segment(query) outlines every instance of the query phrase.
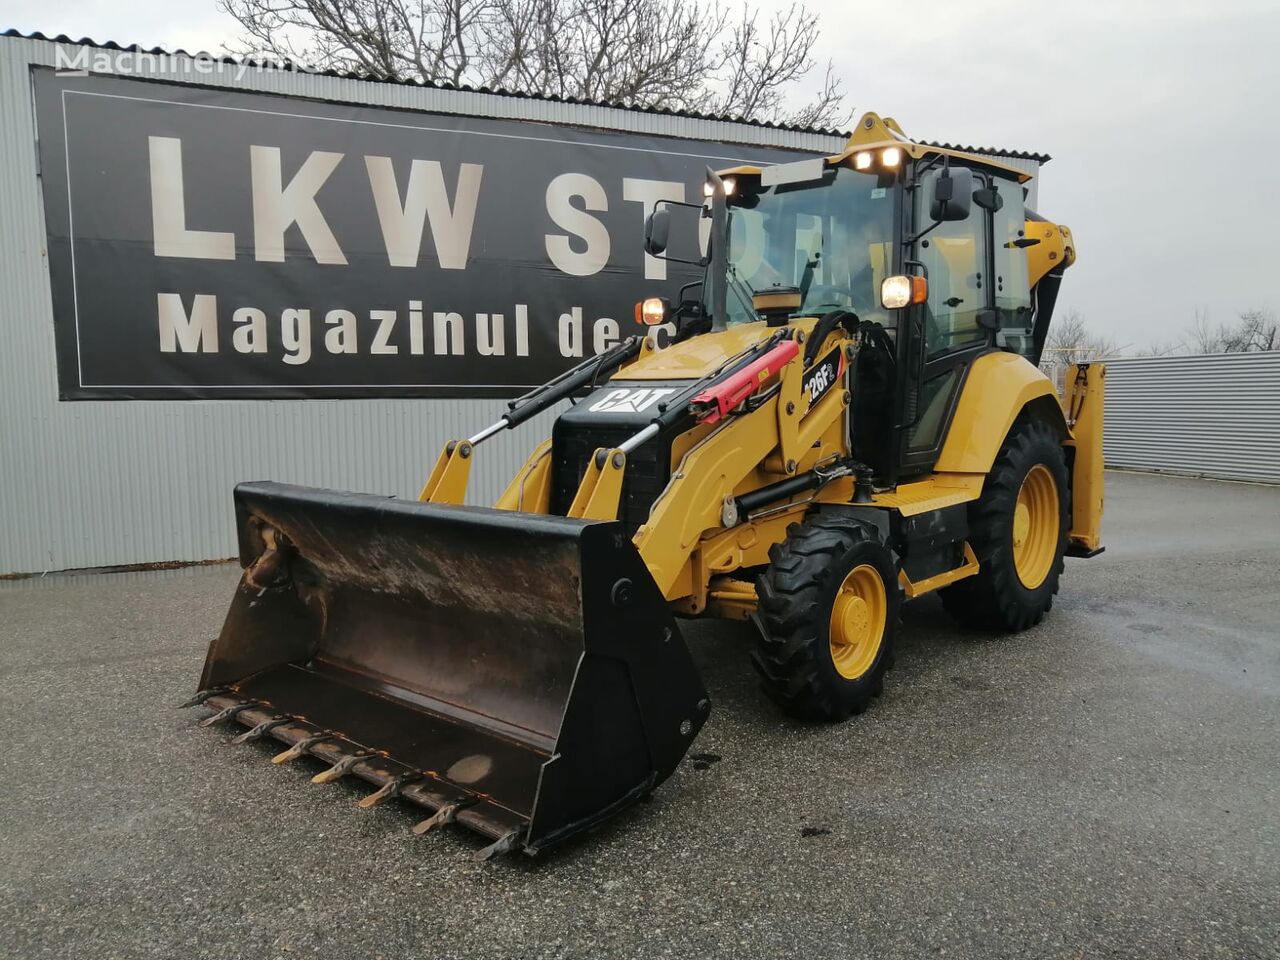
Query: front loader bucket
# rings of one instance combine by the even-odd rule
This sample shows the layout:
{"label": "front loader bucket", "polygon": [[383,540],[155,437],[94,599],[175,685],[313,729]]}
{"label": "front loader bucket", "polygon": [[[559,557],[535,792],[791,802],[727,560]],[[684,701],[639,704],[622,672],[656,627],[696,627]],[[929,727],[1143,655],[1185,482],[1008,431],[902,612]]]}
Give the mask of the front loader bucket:
{"label": "front loader bucket", "polygon": [[252,729],[241,738],[273,737],[294,746],[277,760],[309,753],[334,765],[321,782],[349,772],[382,788],[363,804],[398,795],[435,812],[415,832],[456,820],[496,841],[486,852],[522,849],[530,854],[595,823],[645,795],[672,773],[708,715],[708,697],[667,605],[621,524],[424,503],[262,482],[241,484],[235,492],[242,578],[221,633],[209,650],[197,699]]}

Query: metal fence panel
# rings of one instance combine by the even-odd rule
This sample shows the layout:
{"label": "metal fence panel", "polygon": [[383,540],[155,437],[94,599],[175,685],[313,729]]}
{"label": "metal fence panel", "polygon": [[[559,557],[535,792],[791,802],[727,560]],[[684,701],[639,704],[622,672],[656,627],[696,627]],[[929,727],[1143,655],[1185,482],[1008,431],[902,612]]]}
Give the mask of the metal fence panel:
{"label": "metal fence panel", "polygon": [[1104,449],[1108,466],[1280,484],[1280,352],[1173,357],[1109,359],[1107,363]]}

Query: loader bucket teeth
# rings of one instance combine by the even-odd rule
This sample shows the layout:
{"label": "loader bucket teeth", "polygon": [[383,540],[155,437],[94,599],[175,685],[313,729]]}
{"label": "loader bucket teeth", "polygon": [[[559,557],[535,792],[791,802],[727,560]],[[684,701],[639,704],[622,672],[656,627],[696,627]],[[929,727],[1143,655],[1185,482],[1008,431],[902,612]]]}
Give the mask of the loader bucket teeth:
{"label": "loader bucket teeth", "polygon": [[706,718],[705,691],[670,609],[621,524],[333,492],[271,483],[249,483],[235,489],[241,567],[249,571],[268,548],[277,552],[269,585],[242,578],[221,633],[210,647],[200,688],[227,688],[231,699],[271,706],[246,710],[238,721],[252,727],[279,715],[298,718],[302,725],[286,724],[263,732],[294,745],[273,759],[285,763],[310,752],[331,765],[314,779],[325,783],[349,772],[378,786],[362,807],[397,795],[432,812],[415,833],[454,821],[491,839],[490,856],[516,849],[533,854],[637,802],[674,771]]}
{"label": "loader bucket teeth", "polygon": [[517,849],[519,845],[519,838],[518,833],[514,831],[505,835],[476,853],[473,858],[477,861],[487,861],[495,857],[503,855]]}
{"label": "loader bucket teeth", "polygon": [[328,769],[312,777],[311,781],[316,784],[326,784],[342,778],[358,763],[376,756],[373,752],[362,752],[345,756]]}
{"label": "loader bucket teeth", "polygon": [[411,774],[405,774],[387,781],[376,791],[358,801],[358,806],[363,809],[369,809],[389,799],[399,796],[404,786],[413,781],[422,779],[422,775],[415,773]]}
{"label": "loader bucket teeth", "polygon": [[237,745],[261,739],[273,729],[286,723],[290,722],[289,718],[282,718],[279,717],[264,721],[235,737],[229,743]]}
{"label": "loader bucket teeth", "polygon": [[253,704],[245,703],[238,703],[227,707],[206,718],[199,721],[199,725],[203,727],[211,726],[233,718],[238,714],[248,709]]}
{"label": "loader bucket teeth", "polygon": [[455,822],[459,811],[465,806],[465,802],[447,804],[438,809],[436,813],[414,825],[410,830],[414,835],[423,835],[442,826]]}
{"label": "loader bucket teeth", "polygon": [[226,687],[217,687],[199,691],[193,696],[179,705],[178,709],[185,709],[200,705],[209,699],[227,692]]}
{"label": "loader bucket teeth", "polygon": [[317,744],[334,739],[334,735],[329,733],[323,733],[307,737],[296,742],[288,749],[272,757],[272,764],[282,764],[291,762],[306,754],[311,747]]}

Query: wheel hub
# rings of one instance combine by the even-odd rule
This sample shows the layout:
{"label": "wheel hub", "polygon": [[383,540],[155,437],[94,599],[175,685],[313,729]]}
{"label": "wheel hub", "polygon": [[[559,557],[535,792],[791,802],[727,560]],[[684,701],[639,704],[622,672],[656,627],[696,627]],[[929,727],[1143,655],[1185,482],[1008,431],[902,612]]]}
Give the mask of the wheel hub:
{"label": "wheel hub", "polygon": [[1044,464],[1036,464],[1028,472],[1019,490],[1012,521],[1012,545],[1016,572],[1023,586],[1030,590],[1039,587],[1048,576],[1056,559],[1060,536],[1060,507],[1058,490],[1053,475]]}
{"label": "wheel hub", "polygon": [[885,587],[878,570],[871,565],[863,564],[850,571],[839,588],[833,606],[829,629],[830,648],[833,662],[839,674],[847,679],[856,679],[867,671],[874,662],[884,635],[887,606]]}
{"label": "wheel hub", "polygon": [[1015,548],[1021,547],[1024,543],[1030,530],[1031,521],[1029,507],[1020,499],[1015,508],[1013,532],[1013,540]]}

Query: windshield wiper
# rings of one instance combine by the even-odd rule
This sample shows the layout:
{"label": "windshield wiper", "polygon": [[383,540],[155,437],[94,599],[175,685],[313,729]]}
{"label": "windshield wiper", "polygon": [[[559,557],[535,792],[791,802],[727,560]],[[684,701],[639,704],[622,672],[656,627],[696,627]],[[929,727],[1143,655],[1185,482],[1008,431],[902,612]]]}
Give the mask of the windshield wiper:
{"label": "windshield wiper", "polygon": [[806,300],[815,274],[816,267],[820,261],[821,253],[815,252],[812,259],[807,259],[802,274],[801,281],[799,285],[802,301]]}
{"label": "windshield wiper", "polygon": [[730,263],[726,272],[728,278],[731,282],[731,287],[751,313],[755,314],[754,302],[755,290],[738,275],[734,266]]}

